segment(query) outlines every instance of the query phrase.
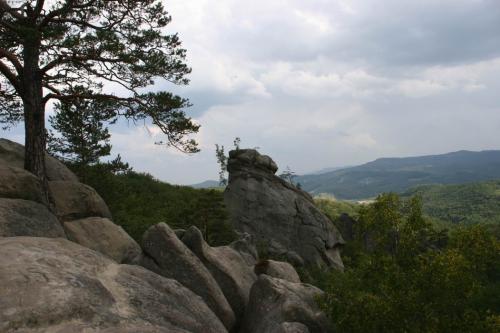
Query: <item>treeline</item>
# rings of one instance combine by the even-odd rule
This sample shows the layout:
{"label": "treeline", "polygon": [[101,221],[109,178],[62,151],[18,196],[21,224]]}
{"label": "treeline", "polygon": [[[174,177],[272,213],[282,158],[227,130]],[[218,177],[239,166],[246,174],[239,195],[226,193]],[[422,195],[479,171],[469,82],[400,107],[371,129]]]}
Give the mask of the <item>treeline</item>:
{"label": "treeline", "polygon": [[194,225],[202,231],[208,243],[214,246],[227,244],[236,238],[234,231],[229,222],[223,201],[223,192],[216,190],[195,189],[184,186],[175,186],[160,181],[148,174],[135,172],[129,169],[124,170],[122,165],[118,168],[112,163],[98,163],[93,165],[85,166],[68,164],[83,182],[93,187],[103,198],[110,208],[115,223],[122,226],[133,238],[140,242],[143,234],[150,226],[163,221],[175,229],[184,229]]}

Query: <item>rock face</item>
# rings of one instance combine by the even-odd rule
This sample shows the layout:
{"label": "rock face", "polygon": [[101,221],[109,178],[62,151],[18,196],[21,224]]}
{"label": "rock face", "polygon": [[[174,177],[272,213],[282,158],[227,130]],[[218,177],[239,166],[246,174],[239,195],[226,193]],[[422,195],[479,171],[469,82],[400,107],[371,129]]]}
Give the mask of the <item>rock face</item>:
{"label": "rock face", "polygon": [[73,241],[81,245],[99,252],[109,257],[119,263],[136,263],[141,253],[141,249],[137,243],[119,226],[114,223],[110,219],[95,217],[70,221],[64,223],[64,228],[69,240]]}
{"label": "rock face", "polygon": [[242,318],[245,308],[247,304],[251,287],[257,278],[252,269],[247,263],[240,253],[230,246],[210,247],[204,240],[201,231],[193,226],[184,233],[182,240],[197,256],[208,269],[222,290],[226,298],[230,304],[237,318]]}
{"label": "rock face", "polygon": [[242,327],[242,333],[267,333],[290,332],[305,332],[326,333],[330,332],[326,316],[318,309],[315,299],[322,291],[310,285],[298,283],[294,283],[284,280],[275,278],[265,275],[261,275],[258,280],[253,286],[250,293],[250,301],[247,307]]}
{"label": "rock face", "polygon": [[96,252],[64,239],[56,239],[21,237],[0,239],[0,332],[42,332],[46,333],[65,332],[113,333],[126,332],[156,333],[167,332],[223,333],[227,331],[219,320],[199,297],[174,280],[167,279],[137,266],[119,265]]}
{"label": "rock face", "polygon": [[42,185],[39,179],[28,171],[19,168],[2,165],[0,163],[0,197],[6,198],[30,200],[44,205],[48,205],[46,198],[43,194]]}
{"label": "rock face", "polygon": [[286,280],[292,282],[297,283],[301,283],[300,278],[298,274],[292,265],[286,262],[282,262],[271,260],[263,260],[255,265],[255,273],[258,275],[265,274],[277,278]]}
{"label": "rock face", "polygon": [[32,201],[17,199],[10,199],[0,198],[0,237],[7,237],[24,236],[57,238],[58,237],[66,238],[65,232],[57,219],[44,205]]}
{"label": "rock face", "polygon": [[[23,169],[24,167],[24,146],[15,142],[5,139],[0,138],[0,164]],[[46,159],[47,176],[49,180],[61,180],[78,182],[78,178],[62,163],[53,157],[47,154]]]}
{"label": "rock face", "polygon": [[313,200],[308,194],[298,189],[294,186],[274,175],[277,170],[277,166],[270,157],[261,155],[256,150],[231,150],[228,163],[229,183],[224,194],[225,203],[228,209],[232,223],[238,231],[246,232],[254,236],[256,244],[267,249],[273,256],[284,256],[296,264],[303,264],[324,267],[334,267],[342,269],[343,265],[340,255],[339,248],[343,243],[343,239],[331,221],[315,207]]}
{"label": "rock face", "polygon": [[81,183],[68,181],[49,181],[49,189],[54,203],[56,214],[61,221],[67,221],[91,217],[98,217],[111,218],[111,214],[106,204],[96,191],[91,187]]}
{"label": "rock face", "polygon": [[143,237],[142,246],[143,250],[153,261],[143,261],[143,266],[165,277],[175,279],[188,288],[203,298],[206,303],[214,312],[224,324],[229,331],[235,324],[235,315],[219,286],[213,277],[197,256],[192,253],[177,237],[174,231],[168,227],[165,223],[160,223],[149,228],[145,233]]}

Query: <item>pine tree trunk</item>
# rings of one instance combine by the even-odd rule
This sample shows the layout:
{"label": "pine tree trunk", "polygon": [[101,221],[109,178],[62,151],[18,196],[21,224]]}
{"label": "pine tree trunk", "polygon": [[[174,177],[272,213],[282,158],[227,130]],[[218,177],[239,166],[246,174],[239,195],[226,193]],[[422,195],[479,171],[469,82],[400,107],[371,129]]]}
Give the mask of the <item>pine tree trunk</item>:
{"label": "pine tree trunk", "polygon": [[48,198],[48,183],[46,173],[45,159],[46,143],[45,116],[45,106],[43,100],[43,94],[42,79],[39,67],[39,42],[35,41],[29,41],[24,46],[23,55],[24,65],[24,69],[22,81],[23,91],[22,97],[24,106],[25,134],[25,161],[24,168],[38,177],[42,180],[43,188]]}

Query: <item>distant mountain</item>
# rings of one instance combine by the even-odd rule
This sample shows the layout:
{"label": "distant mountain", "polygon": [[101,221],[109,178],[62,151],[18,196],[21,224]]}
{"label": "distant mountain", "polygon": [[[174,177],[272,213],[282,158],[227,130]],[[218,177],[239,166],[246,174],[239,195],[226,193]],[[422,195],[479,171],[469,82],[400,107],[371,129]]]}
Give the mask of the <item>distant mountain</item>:
{"label": "distant mountain", "polygon": [[209,188],[216,188],[220,186],[219,183],[219,181],[212,180],[208,180],[197,184],[189,185],[190,187],[198,189]]}
{"label": "distant mountain", "polygon": [[448,154],[402,158],[382,158],[359,166],[345,168],[325,173],[300,176],[295,179],[303,189],[314,194],[325,193],[333,194],[336,198],[349,200],[370,198],[384,192],[403,192],[414,186],[429,184],[457,184],[500,179],[500,151],[483,151],[479,152],[459,151]]}

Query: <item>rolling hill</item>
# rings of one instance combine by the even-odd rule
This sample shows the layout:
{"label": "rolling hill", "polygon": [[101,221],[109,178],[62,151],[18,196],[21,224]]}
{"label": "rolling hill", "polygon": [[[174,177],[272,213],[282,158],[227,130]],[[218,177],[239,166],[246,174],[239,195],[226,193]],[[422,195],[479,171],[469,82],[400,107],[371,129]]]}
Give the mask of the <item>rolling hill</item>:
{"label": "rolling hill", "polygon": [[328,193],[340,199],[353,200],[372,198],[383,192],[394,192],[401,193],[415,186],[430,184],[459,184],[500,179],[500,151],[480,151],[482,152],[462,151],[454,152],[446,154],[403,158],[382,158],[362,165],[324,173],[299,176],[295,179],[303,189],[313,194]]}

